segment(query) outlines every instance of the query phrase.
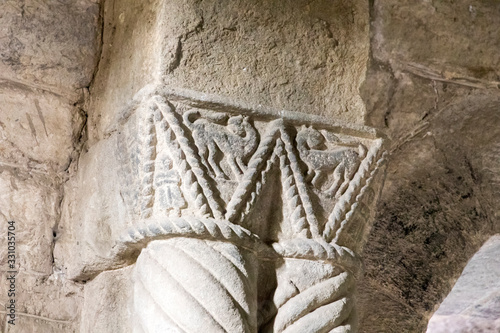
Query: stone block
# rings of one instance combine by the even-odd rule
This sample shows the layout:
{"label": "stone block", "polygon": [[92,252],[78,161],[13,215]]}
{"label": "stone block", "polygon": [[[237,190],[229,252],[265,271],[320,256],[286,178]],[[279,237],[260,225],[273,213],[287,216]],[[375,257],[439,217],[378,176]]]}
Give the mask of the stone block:
{"label": "stone block", "polygon": [[131,175],[123,175],[121,167],[123,150],[118,149],[118,140],[116,135],[111,137],[96,144],[88,151],[82,154],[78,163],[79,167],[78,174],[65,184],[65,195],[62,204],[62,215],[59,227],[60,237],[55,245],[54,254],[56,266],[60,268],[70,279],[87,279],[94,274],[105,269],[114,268],[119,265],[108,256],[114,244],[125,231],[133,217],[129,215],[129,209],[124,199],[123,189],[130,180],[135,178]]}
{"label": "stone block", "polygon": [[396,65],[430,78],[434,77],[454,81],[471,86],[497,88],[499,83],[500,65],[500,59],[497,54],[500,44],[497,31],[500,23],[500,4],[496,1],[441,1],[437,2],[427,1],[420,2],[392,0],[375,2],[374,6],[373,39],[373,53],[376,59]]}
{"label": "stone block", "polygon": [[265,1],[234,1],[227,3],[212,1],[163,1],[158,0],[137,3],[132,1],[108,2],[105,6],[105,28],[103,50],[102,70],[97,73],[94,87],[91,92],[90,136],[92,140],[102,138],[120,111],[125,108],[131,97],[147,84],[163,84],[172,89],[197,91],[199,96],[206,94],[221,96],[235,102],[243,102],[254,107],[263,106],[271,108],[277,116],[284,110],[303,112],[352,123],[362,124],[365,111],[358,89],[364,79],[369,50],[368,5],[365,1]]}
{"label": "stone block", "polygon": [[54,235],[57,231],[56,227],[58,220],[59,203],[61,198],[60,193],[52,186],[51,181],[43,174],[30,174],[19,169],[1,166],[0,171],[0,211],[2,231],[5,236],[0,238],[0,250],[1,262],[7,262],[7,221],[15,221],[15,229],[17,260],[18,267],[25,271],[43,275],[50,275],[52,271],[52,250]]}
{"label": "stone block", "polygon": [[132,276],[134,265],[125,268],[116,270],[103,272],[85,285],[84,302],[82,310],[82,317],[80,333],[107,333],[111,332],[118,333],[129,333],[135,319],[130,316],[130,305],[133,295]]}
{"label": "stone block", "polygon": [[37,87],[59,94],[76,101],[81,93],[80,89],[89,85],[97,60],[97,55],[99,47],[99,32],[98,28],[99,6],[95,1],[88,0],[78,1],[63,1],[7,0],[0,3],[0,36],[0,79],[23,83],[30,86]]}
{"label": "stone block", "polygon": [[69,104],[67,100],[50,93],[0,79],[0,158],[7,163],[48,171],[63,171],[69,166],[75,145],[84,123],[84,118],[77,108]]}

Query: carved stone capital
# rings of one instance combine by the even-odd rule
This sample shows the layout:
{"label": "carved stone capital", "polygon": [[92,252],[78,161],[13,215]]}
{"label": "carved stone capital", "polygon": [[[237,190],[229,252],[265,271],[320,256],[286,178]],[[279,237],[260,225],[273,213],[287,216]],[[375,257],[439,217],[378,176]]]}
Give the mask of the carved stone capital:
{"label": "carved stone capital", "polygon": [[[138,280],[152,298],[148,301],[136,291],[136,304],[153,301],[155,289],[182,297],[176,288],[180,286],[199,308],[198,315],[210,317],[206,323],[213,331],[254,332],[261,328],[271,332],[306,332],[334,331],[353,332],[356,325],[353,296],[356,276],[360,274],[362,265],[358,255],[369,227],[370,207],[375,200],[383,159],[383,140],[365,128],[349,128],[299,117],[287,119],[208,101],[202,102],[177,96],[167,99],[164,94],[152,93],[140,100],[126,118],[121,141],[130,158],[123,164],[124,172],[137,175],[136,180],[125,186],[124,197],[132,208],[129,216],[137,216],[128,232],[122,236],[118,247],[122,252],[144,250],[137,262]],[[256,320],[258,289],[259,262],[271,262],[277,275],[274,287],[273,305],[260,320]],[[182,332],[197,332],[196,325],[183,318],[168,301],[157,305],[165,316],[164,327],[174,327]],[[207,274],[207,287],[214,280],[215,285],[206,291],[214,298],[221,297],[221,302],[230,302],[226,310],[218,309],[200,295],[196,285],[204,281],[188,276],[191,271],[195,274]],[[156,287],[141,280],[149,269],[163,275],[171,283]],[[237,301],[230,288],[241,285],[236,293],[246,295],[243,300]],[[240,315],[216,314],[228,310]],[[232,281],[221,281],[234,273]],[[229,259],[231,267],[220,263]],[[180,264],[176,273],[170,270]]]}

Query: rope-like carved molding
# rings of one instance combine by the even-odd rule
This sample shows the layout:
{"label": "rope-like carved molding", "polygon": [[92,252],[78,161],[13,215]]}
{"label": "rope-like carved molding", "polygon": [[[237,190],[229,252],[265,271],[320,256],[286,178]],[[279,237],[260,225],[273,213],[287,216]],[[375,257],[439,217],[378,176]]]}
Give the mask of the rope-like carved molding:
{"label": "rope-like carved molding", "polygon": [[257,150],[250,160],[247,171],[244,175],[228,205],[226,217],[229,221],[241,223],[248,214],[255,200],[261,189],[262,183],[260,180],[264,178],[274,163],[274,159],[279,157],[280,165],[282,172],[282,181],[284,188],[285,200],[290,207],[291,213],[290,217],[293,230],[297,234],[303,234],[304,237],[318,237],[319,233],[318,222],[315,216],[313,208],[309,198],[308,191],[299,166],[297,154],[293,145],[293,141],[285,127],[282,120],[275,120],[268,126],[268,130]]}
{"label": "rope-like carved molding", "polygon": [[362,161],[358,171],[349,184],[349,186],[345,193],[340,197],[328,219],[323,232],[323,237],[327,242],[336,241],[338,238],[342,230],[352,216],[359,202],[369,186],[376,172],[383,163],[385,159],[385,155],[376,161],[376,160],[380,154],[381,141],[379,140],[369,151],[365,159]]}
{"label": "rope-like carved molding", "polygon": [[[354,202],[351,206],[349,211],[345,214],[345,218],[341,221],[337,230],[335,234],[335,238],[329,241],[337,243],[342,232],[352,217],[356,209],[370,187],[370,186],[373,181],[376,172],[385,163],[386,153],[384,153],[380,159],[376,163],[374,167],[372,167],[371,171],[364,185],[359,192]],[[324,237],[328,240],[329,240],[329,237]]]}
{"label": "rope-like carved molding", "polygon": [[[197,153],[193,147],[191,142],[186,135],[182,124],[178,117],[166,100],[160,96],[153,96],[151,100],[161,112],[175,136],[176,141],[181,149],[185,159],[176,162],[182,167],[180,169],[188,183],[191,183],[190,187],[196,194],[196,206],[200,211],[216,218],[222,218],[222,210],[215,198],[216,197],[207,178],[206,173]],[[204,206],[207,201],[209,208]]]}
{"label": "rope-like carved molding", "polygon": [[[269,128],[267,132],[256,151],[248,163],[248,168],[234,193],[227,207],[226,219],[234,223],[241,222],[248,213],[250,208],[245,203],[248,197],[252,198],[248,201],[254,201],[253,198],[257,196],[260,184],[258,180],[260,170],[262,170],[269,160],[269,156],[272,154],[280,128],[282,124],[282,120],[277,120],[269,124]],[[269,163],[266,167],[270,167]]]}
{"label": "rope-like carved molding", "polygon": [[[198,328],[185,320],[171,301],[156,298],[154,292],[159,287],[161,294],[179,293],[186,307],[191,307],[204,316],[208,330],[222,331],[237,327],[238,331],[255,332],[258,328],[255,320],[255,307],[249,299],[237,301],[229,296],[229,284],[221,274],[226,270],[241,286],[238,295],[255,295],[255,288],[248,285],[250,279],[236,263],[246,255],[252,258],[288,263],[278,273],[274,304],[277,311],[272,323],[266,325],[274,332],[355,332],[356,316],[353,304],[355,280],[362,270],[362,263],[358,256],[344,244],[343,232],[351,229],[348,222],[360,220],[355,213],[359,207],[370,202],[369,191],[384,160],[381,140],[371,136],[358,137],[296,120],[272,119],[270,115],[235,115],[220,108],[192,107],[181,102],[175,106],[160,95],[151,95],[137,107],[139,131],[140,218],[120,240],[114,250],[122,254],[142,252],[137,262],[144,275],[151,270],[164,277],[165,283],[159,278],[151,283],[139,276],[136,313],[141,313],[137,331],[153,329],[148,324],[148,311],[161,313],[163,323],[180,331],[195,332]],[[181,188],[186,200],[165,210],[161,200],[165,192],[163,171],[176,171],[173,183]],[[188,276],[191,268],[201,274],[213,290],[213,303],[201,294],[197,284]],[[282,193],[278,205],[283,211],[274,210],[270,200],[258,200],[266,193]],[[221,268],[204,264],[203,257],[212,252],[210,264],[229,259],[235,266]],[[215,308],[218,301],[233,312],[232,318],[220,317]],[[183,275],[178,275],[175,266],[180,257],[190,262]],[[281,225],[271,227],[265,223],[269,216],[276,217]],[[154,247],[169,253],[166,257],[149,250]],[[268,245],[261,239],[271,239],[277,242]],[[231,248],[231,254],[220,252],[225,247]],[[155,185],[160,194],[155,200]],[[184,275],[192,282],[183,281]],[[178,259],[167,258],[170,254]],[[141,309],[145,304],[149,310]]]}
{"label": "rope-like carved molding", "polygon": [[[139,136],[141,142],[139,170],[142,187],[140,194],[141,219],[151,218],[153,211],[155,189],[153,185],[155,166],[156,145],[159,139],[166,143],[170,156],[181,179],[182,192],[195,211],[187,214],[204,217],[212,217],[244,225],[266,183],[267,177],[274,165],[279,161],[284,202],[289,213],[285,218],[294,235],[305,238],[323,238],[326,242],[337,241],[341,232],[347,224],[380,164],[376,160],[380,154],[382,140],[368,140],[368,152],[362,141],[343,141],[331,133],[308,126],[288,124],[282,119],[267,121],[266,131],[253,153],[237,151],[229,152],[234,148],[241,149],[241,143],[249,141],[241,133],[257,133],[256,127],[244,117],[232,116],[218,111],[211,116],[195,111],[184,111],[183,116],[162,96],[154,95],[137,108],[140,114]],[[326,192],[335,203],[326,221],[320,223],[311,198],[312,191],[321,191],[317,185],[320,174],[333,172],[333,183]],[[226,177],[218,164],[223,160],[214,161],[215,149],[218,154],[228,152],[224,158],[234,174],[235,189],[224,207],[219,193],[227,193],[218,177]],[[304,177],[304,164],[309,168],[308,173],[314,175],[312,182]],[[240,159],[249,155],[248,164]],[[353,148],[357,143],[359,152]],[[189,123],[183,124],[182,117]],[[221,131],[217,136],[213,131]],[[216,123],[225,120],[225,124]]]}
{"label": "rope-like carved molding", "polygon": [[[292,219],[299,225],[295,229],[301,233],[303,223],[301,217],[304,216],[307,222],[311,236],[315,238],[319,236],[318,222],[315,215],[313,207],[308,194],[308,190],[301,171],[299,164],[296,150],[292,142],[292,139],[286,129],[282,127],[281,132],[281,136],[283,140],[289,167],[291,171],[287,171],[286,182],[288,187],[287,192],[291,191],[295,194],[288,193],[289,197],[293,195],[292,204],[294,207],[292,215]],[[286,162],[283,160],[282,168],[284,168]]]}
{"label": "rope-like carved molding", "polygon": [[295,239],[287,240],[272,244],[273,248],[280,257],[287,258],[291,258],[309,260],[317,260],[331,263],[340,266],[356,275],[358,275],[362,270],[362,261],[355,253],[348,248],[334,244],[330,244],[320,240],[297,238]]}
{"label": "rope-like carved molding", "polygon": [[157,219],[153,218],[136,225],[120,238],[119,244],[128,247],[135,247],[144,248],[150,242],[156,240],[160,240],[178,237],[194,238],[215,241],[229,242],[242,247],[256,253],[263,258],[276,258],[277,256],[272,249],[261,241],[259,237],[248,230],[240,226],[224,220],[219,220],[211,218],[199,218],[191,217],[187,218],[179,217],[180,218]]}
{"label": "rope-like carved molding", "polygon": [[362,264],[360,258],[352,251],[346,247],[330,244],[320,240],[299,238],[273,243],[271,247],[262,242],[259,237],[243,227],[224,220],[218,220],[210,218],[181,218],[157,219],[153,218],[133,227],[120,237],[119,243],[122,247],[145,248],[151,241],[180,237],[229,242],[253,252],[261,259],[274,260],[281,258],[290,258],[325,261],[342,267],[356,275],[362,270]]}

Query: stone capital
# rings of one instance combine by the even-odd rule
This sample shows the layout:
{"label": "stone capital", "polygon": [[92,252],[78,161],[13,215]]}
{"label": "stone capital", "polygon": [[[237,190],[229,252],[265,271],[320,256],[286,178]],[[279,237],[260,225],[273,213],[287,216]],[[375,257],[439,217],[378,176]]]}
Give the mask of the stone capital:
{"label": "stone capital", "polygon": [[[121,117],[122,127],[118,141],[122,146],[122,172],[135,177],[123,187],[122,194],[129,208],[130,226],[121,236],[115,248],[120,257],[139,253],[136,278],[140,286],[134,292],[135,312],[143,313],[142,326],[148,327],[154,323],[195,333],[203,324],[215,331],[254,332],[265,327],[271,332],[306,331],[317,332],[343,326],[350,332],[356,328],[355,301],[355,280],[362,270],[360,252],[371,221],[371,211],[382,177],[381,169],[384,161],[383,140],[368,128],[333,124],[297,113],[292,117],[278,117],[273,113],[230,104],[208,95],[202,100],[191,97],[188,93],[170,92],[157,88],[144,90]],[[186,303],[186,298],[192,298],[192,314],[207,319],[195,324],[176,309],[172,302]],[[151,319],[142,306],[155,301],[168,320]],[[260,293],[259,274],[274,275],[270,271],[275,271],[275,280]],[[269,309],[259,308],[258,295],[264,295],[272,305]],[[161,277],[151,281],[150,274],[160,274],[170,282],[163,284]],[[206,291],[212,299],[220,298],[220,302],[210,303],[202,296]],[[225,303],[230,311],[218,309],[217,304]],[[238,301],[232,292],[246,296]],[[197,289],[205,281],[208,289]],[[157,293],[165,295],[158,299]]]}

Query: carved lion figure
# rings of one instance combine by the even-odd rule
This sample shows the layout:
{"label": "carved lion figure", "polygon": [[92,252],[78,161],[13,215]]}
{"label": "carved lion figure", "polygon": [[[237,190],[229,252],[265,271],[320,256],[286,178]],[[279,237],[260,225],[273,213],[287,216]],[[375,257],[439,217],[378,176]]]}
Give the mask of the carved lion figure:
{"label": "carved lion figure", "polygon": [[183,116],[186,126],[190,128],[201,158],[204,164],[215,174],[216,178],[229,179],[220,166],[220,160],[217,156],[222,153],[237,180],[241,176],[246,169],[248,161],[251,156],[257,147],[258,141],[258,133],[247,117],[242,115],[234,116],[214,112],[206,115],[201,115],[199,111],[191,111],[185,112]]}
{"label": "carved lion figure", "polygon": [[[338,196],[343,193],[349,184],[350,180],[358,169],[361,161],[366,155],[366,147],[360,143],[355,143],[343,142],[336,136],[330,133],[323,134],[319,131],[310,127],[302,126],[301,130],[298,132],[296,140],[300,156],[308,168],[307,177],[316,188],[320,188],[320,181],[325,175],[333,170],[333,174],[334,178],[333,182],[325,192],[327,195],[332,196],[337,193]],[[336,145],[336,148],[328,148],[327,143]]]}

